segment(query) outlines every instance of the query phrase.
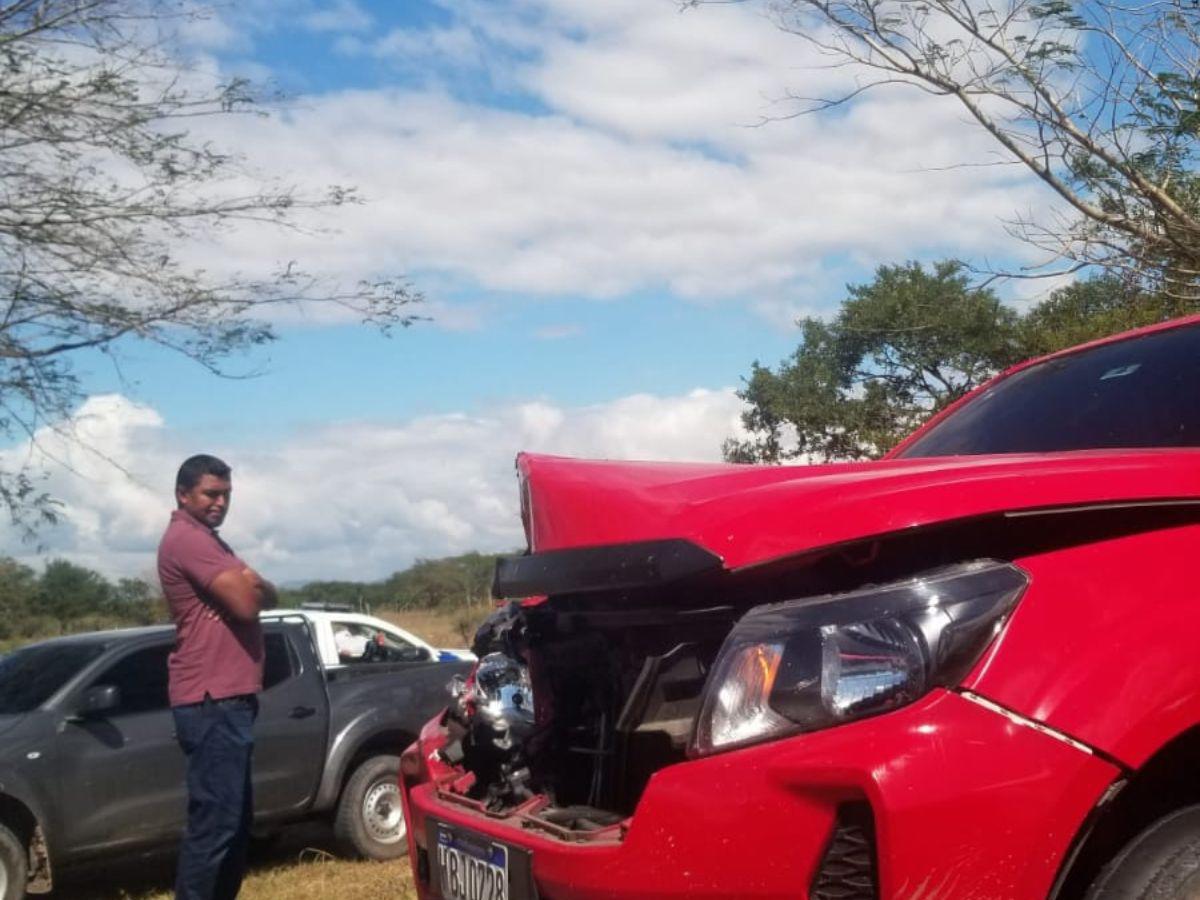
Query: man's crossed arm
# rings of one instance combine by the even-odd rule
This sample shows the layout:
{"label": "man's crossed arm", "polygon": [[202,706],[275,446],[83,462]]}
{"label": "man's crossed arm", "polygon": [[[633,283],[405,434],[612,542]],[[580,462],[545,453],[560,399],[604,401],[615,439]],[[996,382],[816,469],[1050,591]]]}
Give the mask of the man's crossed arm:
{"label": "man's crossed arm", "polygon": [[273,608],[277,602],[277,591],[273,584],[263,578],[250,567],[230,569],[217,575],[209,587],[209,592],[234,619],[245,622],[255,621],[260,611]]}

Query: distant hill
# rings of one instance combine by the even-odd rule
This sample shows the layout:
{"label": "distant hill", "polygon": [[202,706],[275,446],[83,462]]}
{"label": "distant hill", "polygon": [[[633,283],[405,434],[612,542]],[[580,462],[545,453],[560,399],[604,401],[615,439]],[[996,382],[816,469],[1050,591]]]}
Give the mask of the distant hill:
{"label": "distant hill", "polygon": [[496,559],[510,554],[485,554],[471,552],[462,555],[432,559],[419,559],[409,568],[394,573],[384,580],[372,582],[343,581],[313,581],[300,587],[281,589],[280,606],[297,606],[306,602],[317,602],[346,604],[357,609],[384,610],[419,610],[448,609],[491,605],[490,590]]}

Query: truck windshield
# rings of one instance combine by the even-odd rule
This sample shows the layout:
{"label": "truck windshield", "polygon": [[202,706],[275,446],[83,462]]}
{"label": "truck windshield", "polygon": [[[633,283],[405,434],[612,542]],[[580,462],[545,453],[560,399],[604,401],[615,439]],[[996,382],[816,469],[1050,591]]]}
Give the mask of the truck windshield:
{"label": "truck windshield", "polygon": [[20,649],[0,657],[0,716],[29,712],[46,701],[73,676],[105,650],[106,644],[97,641],[40,644]]}
{"label": "truck windshield", "polygon": [[1200,447],[1200,402],[1196,401],[1200,378],[1200,325],[1188,325],[1121,341],[1039,363],[1009,376],[970,400],[899,454],[898,458],[1061,451],[1114,448]]}

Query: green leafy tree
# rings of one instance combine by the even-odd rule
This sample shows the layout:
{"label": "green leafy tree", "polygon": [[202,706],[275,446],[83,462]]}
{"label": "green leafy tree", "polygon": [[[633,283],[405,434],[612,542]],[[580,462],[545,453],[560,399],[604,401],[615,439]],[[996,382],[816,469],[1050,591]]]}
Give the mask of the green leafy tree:
{"label": "green leafy tree", "polygon": [[354,608],[423,610],[430,609],[452,609],[490,604],[490,591],[497,555],[472,552],[456,556],[431,559],[418,559],[408,568],[377,582],[331,581],[314,582],[281,591],[281,605],[300,605],[306,602],[340,603]]}
{"label": "green leafy tree", "polygon": [[119,619],[138,624],[149,624],[168,621],[168,616],[165,601],[159,594],[158,587],[141,578],[120,578],[112,590],[108,611]]}
{"label": "green leafy tree", "polygon": [[62,559],[49,561],[39,579],[35,604],[36,613],[57,620],[62,631],[70,631],[72,621],[87,617],[98,617],[110,614],[114,594],[112,585],[97,572]]}
{"label": "green leafy tree", "polygon": [[[274,339],[275,334],[264,314],[275,307],[300,303],[336,306],[385,329],[413,322],[412,306],[421,296],[402,280],[372,276],[348,285],[310,275],[290,261],[273,273],[220,275],[187,262],[185,246],[247,221],[296,228],[295,212],[358,202],[353,189],[337,186],[306,196],[279,178],[264,178],[222,148],[191,134],[198,119],[261,113],[259,99],[244,80],[212,85],[176,55],[168,38],[175,27],[204,12],[200,5],[173,0],[12,0],[0,4],[0,437],[11,440],[66,417],[81,396],[73,360],[82,349],[116,353],[130,340],[148,341],[176,351],[221,374],[231,355]],[[0,471],[0,500],[16,522],[30,528],[54,516],[54,505],[26,471]]]}
{"label": "green leafy tree", "polygon": [[496,556],[476,553],[470,553],[458,556],[436,559],[419,559],[409,569],[394,574],[382,586],[389,605],[399,608],[415,608],[426,609],[476,605],[488,601]]}
{"label": "green leafy tree", "polygon": [[972,287],[960,263],[945,260],[928,269],[917,263],[879,267],[872,283],[848,286],[849,295],[831,322],[808,318],[801,321],[802,340],[793,355],[773,370],[756,362],[741,396],[750,406],[742,418],[750,438],[726,441],[725,456],[732,461],[778,462],[792,458],[819,461],[873,458],[885,452],[930,415],[955,400],[1021,356],[1019,317],[989,290]]}
{"label": "green leafy tree", "polygon": [[286,589],[281,592],[280,606],[300,606],[306,603],[329,603],[348,606],[353,609],[359,609],[364,605],[371,606],[373,598],[369,594],[367,585],[358,582],[342,581],[318,581],[309,583],[297,588]]}
{"label": "green leafy tree", "polygon": [[167,620],[165,606],[155,586],[142,579],[122,578],[115,585],[93,570],[64,560],[51,560],[40,575],[31,568],[10,558],[0,558],[0,646],[5,647],[61,634],[163,622]]}
{"label": "green leafy tree", "polygon": [[1023,352],[1026,356],[1041,355],[1131,329],[1163,321],[1179,314],[1176,301],[1166,295],[1146,292],[1137,284],[1111,274],[1077,282],[1052,292],[1047,298],[1030,309],[1022,319],[1020,329]]}
{"label": "green leafy tree", "polygon": [[30,612],[37,590],[37,576],[33,569],[10,558],[0,558],[0,639],[7,639],[20,632],[20,623]]}
{"label": "green leafy tree", "polygon": [[117,583],[112,593],[114,603],[118,606],[125,605],[131,606],[152,603],[156,592],[151,584],[139,578],[120,578]]}

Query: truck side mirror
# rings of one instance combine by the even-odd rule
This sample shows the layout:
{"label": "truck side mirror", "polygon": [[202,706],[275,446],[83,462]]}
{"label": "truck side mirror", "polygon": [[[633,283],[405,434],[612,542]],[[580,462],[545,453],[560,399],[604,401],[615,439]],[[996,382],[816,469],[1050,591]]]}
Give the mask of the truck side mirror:
{"label": "truck side mirror", "polygon": [[120,689],[114,685],[97,685],[90,688],[84,693],[81,705],[77,715],[83,718],[92,718],[101,717],[106,713],[118,708],[120,704]]}

